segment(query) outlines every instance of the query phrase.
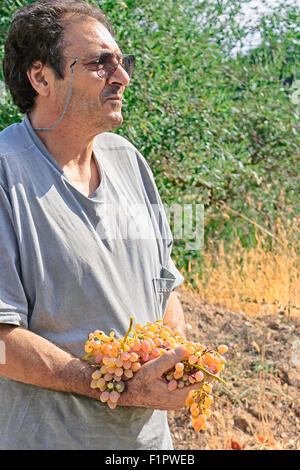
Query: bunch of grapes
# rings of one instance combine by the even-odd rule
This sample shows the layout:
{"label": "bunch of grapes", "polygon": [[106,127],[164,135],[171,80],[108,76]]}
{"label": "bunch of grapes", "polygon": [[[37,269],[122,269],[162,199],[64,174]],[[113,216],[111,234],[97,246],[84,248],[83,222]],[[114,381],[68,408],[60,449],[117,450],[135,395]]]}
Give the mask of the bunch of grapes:
{"label": "bunch of grapes", "polygon": [[226,362],[223,356],[227,351],[227,346],[223,345],[218,346],[217,350],[208,349],[205,345],[189,341],[178,331],[173,331],[160,320],[142,326],[138,323],[133,330],[133,320],[131,316],[129,328],[124,338],[116,338],[113,331],[107,336],[103,331],[97,330],[90,334],[85,344],[85,352],[89,353],[82,359],[88,360],[96,369],[92,376],[91,387],[100,389],[100,400],[112,409],[116,407],[121,394],[125,389],[125,383],[147,362],[159,357],[167,351],[182,346],[186,352],[186,356],[182,362],[178,362],[172,370],[167,371],[164,375],[170,391],[201,382],[201,387],[191,391],[186,400],[186,406],[190,407],[192,418],[192,425],[195,431],[208,430],[208,420],[211,414],[211,406],[213,402],[212,385],[207,381],[207,377],[212,377],[225,384],[218,374],[223,370]]}

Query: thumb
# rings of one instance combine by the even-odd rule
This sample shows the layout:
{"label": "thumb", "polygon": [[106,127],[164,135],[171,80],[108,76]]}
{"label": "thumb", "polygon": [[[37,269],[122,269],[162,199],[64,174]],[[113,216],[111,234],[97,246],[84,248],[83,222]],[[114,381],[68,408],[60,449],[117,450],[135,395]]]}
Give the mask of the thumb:
{"label": "thumb", "polygon": [[160,356],[160,357],[155,360],[155,373],[159,376],[160,376],[167,371],[175,366],[175,364],[181,361],[185,358],[187,354],[184,348],[182,347],[178,347],[178,348],[167,351]]}

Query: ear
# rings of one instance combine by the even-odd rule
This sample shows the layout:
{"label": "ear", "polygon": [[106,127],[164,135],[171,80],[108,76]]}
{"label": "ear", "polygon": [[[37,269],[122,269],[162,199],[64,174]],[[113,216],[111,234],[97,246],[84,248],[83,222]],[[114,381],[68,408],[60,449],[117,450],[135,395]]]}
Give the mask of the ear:
{"label": "ear", "polygon": [[39,61],[33,63],[27,71],[27,75],[30,82],[32,86],[40,96],[48,96],[50,90],[49,88],[49,84],[47,78],[48,73],[47,72],[47,67],[44,65]]}

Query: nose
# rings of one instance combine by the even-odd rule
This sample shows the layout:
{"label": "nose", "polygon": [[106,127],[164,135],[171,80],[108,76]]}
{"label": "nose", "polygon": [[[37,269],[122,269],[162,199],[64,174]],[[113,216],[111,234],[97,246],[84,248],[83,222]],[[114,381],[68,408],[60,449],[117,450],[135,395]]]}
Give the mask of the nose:
{"label": "nose", "polygon": [[120,63],[114,72],[107,80],[108,84],[112,84],[116,85],[117,84],[120,86],[124,86],[124,87],[128,86],[130,79],[126,71],[122,66]]}

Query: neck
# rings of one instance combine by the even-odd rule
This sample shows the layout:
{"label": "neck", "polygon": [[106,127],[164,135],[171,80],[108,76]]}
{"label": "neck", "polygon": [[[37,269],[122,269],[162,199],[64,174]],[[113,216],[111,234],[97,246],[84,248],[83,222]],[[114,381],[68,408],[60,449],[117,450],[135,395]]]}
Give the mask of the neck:
{"label": "neck", "polygon": [[[68,121],[66,120],[60,126],[50,131],[35,131],[52,156],[57,162],[63,171],[65,175],[80,192],[89,197],[92,195],[101,182],[101,176],[93,156],[93,146],[95,135],[90,135],[87,130],[73,122],[72,127],[68,125]],[[39,120],[31,115],[29,116],[33,129]]]}
{"label": "neck", "polygon": [[[69,124],[65,119],[65,123],[61,122],[58,127],[50,131],[35,131],[38,136],[44,144],[52,156],[58,163],[63,170],[77,169],[84,173],[89,171],[92,155],[93,144],[95,135],[90,135],[86,129],[75,122]],[[38,127],[38,122],[41,121],[33,111],[29,116],[30,121],[33,128]]]}

